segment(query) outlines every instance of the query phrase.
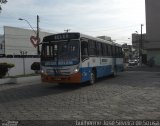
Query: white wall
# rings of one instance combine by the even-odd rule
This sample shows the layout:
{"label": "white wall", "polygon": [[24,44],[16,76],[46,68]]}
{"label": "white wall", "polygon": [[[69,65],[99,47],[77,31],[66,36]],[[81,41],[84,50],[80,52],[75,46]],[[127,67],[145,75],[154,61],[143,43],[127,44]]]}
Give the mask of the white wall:
{"label": "white wall", "polygon": [[148,54],[147,59],[149,62],[150,58],[152,58],[153,56],[155,63],[155,65],[160,66],[160,50],[148,50]]}
{"label": "white wall", "polygon": [[[4,54],[4,36],[2,35],[0,35],[0,54]],[[1,47],[2,47],[2,48],[1,49]]]}
{"label": "white wall", "polygon": [[[25,51],[27,51],[27,55],[37,55],[37,47],[36,49],[32,43],[31,44],[30,37],[32,36],[36,36],[35,32],[33,30],[18,28],[16,27],[4,26],[4,30],[5,42],[5,54],[8,55],[20,55],[20,50]],[[40,37],[40,41],[42,41],[44,36],[52,34],[53,33],[49,33],[40,31],[39,35]]]}
{"label": "white wall", "polygon": [[[23,58],[0,58],[0,63],[5,62],[7,63],[11,63],[15,65],[15,67],[10,70],[9,73],[10,76],[20,75],[24,74],[23,63]],[[35,62],[40,62],[40,58],[24,58],[25,64],[25,68],[26,74],[30,74],[35,72],[34,71],[30,69],[32,63]]]}

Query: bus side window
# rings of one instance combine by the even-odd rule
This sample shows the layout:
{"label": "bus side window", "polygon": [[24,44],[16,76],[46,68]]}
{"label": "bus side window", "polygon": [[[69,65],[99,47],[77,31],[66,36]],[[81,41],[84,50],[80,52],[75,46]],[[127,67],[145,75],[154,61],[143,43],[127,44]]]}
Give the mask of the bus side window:
{"label": "bus side window", "polygon": [[116,55],[116,54],[115,50],[116,52],[115,47],[113,44],[111,48],[112,50],[112,55],[115,59]]}
{"label": "bus side window", "polygon": [[82,41],[81,44],[81,55],[82,61],[87,58],[88,58],[88,43],[84,41]]}
{"label": "bus side window", "polygon": [[91,40],[89,40],[88,43],[89,47],[88,45],[89,55],[90,56],[96,56],[96,51],[97,53],[96,46],[96,42]]}
{"label": "bus side window", "polygon": [[111,45],[108,45],[108,56],[112,56],[112,50]]}
{"label": "bus side window", "polygon": [[120,58],[123,58],[123,52],[121,47],[120,50]]}
{"label": "bus side window", "polygon": [[96,47],[97,51],[95,52],[97,52],[97,56],[102,56],[102,46],[100,42],[96,42]]}
{"label": "bus side window", "polygon": [[107,45],[104,43],[101,44],[102,50],[102,56],[107,56]]}
{"label": "bus side window", "polygon": [[119,59],[121,56],[120,51],[120,47],[117,47],[117,51]]}

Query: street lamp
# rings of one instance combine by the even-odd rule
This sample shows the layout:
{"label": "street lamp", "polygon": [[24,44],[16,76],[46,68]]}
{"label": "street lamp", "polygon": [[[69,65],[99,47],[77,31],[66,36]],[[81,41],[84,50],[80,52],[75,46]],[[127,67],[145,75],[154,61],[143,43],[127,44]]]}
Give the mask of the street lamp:
{"label": "street lamp", "polygon": [[24,51],[20,50],[21,57],[23,58],[23,71],[24,75],[26,75],[25,66],[25,56],[27,55],[27,51]]}
{"label": "street lamp", "polygon": [[27,23],[34,32],[36,34],[37,34],[33,27],[31,25],[28,20],[21,18],[17,19],[22,21],[23,21],[23,20],[27,22]]}
{"label": "street lamp", "polygon": [[36,32],[29,22],[28,20],[21,18],[17,19],[22,21],[23,20],[27,22],[27,23],[34,32],[36,34],[37,42],[37,53],[39,56],[40,52],[39,45],[40,41],[39,34],[39,16],[37,14],[37,32]]}

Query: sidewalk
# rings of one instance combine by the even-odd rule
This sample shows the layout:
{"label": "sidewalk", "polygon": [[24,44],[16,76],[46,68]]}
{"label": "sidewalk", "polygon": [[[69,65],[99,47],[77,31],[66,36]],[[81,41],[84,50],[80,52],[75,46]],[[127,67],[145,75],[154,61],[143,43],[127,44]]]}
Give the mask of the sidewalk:
{"label": "sidewalk", "polygon": [[35,80],[40,80],[40,75],[36,76],[31,76],[25,77],[11,78],[4,78],[0,79],[0,85],[3,84],[14,84],[26,82],[31,82]]}
{"label": "sidewalk", "polygon": [[126,71],[141,71],[154,72],[160,72],[160,66],[148,67],[150,66],[143,65],[142,66],[138,66],[128,67],[125,68]]}

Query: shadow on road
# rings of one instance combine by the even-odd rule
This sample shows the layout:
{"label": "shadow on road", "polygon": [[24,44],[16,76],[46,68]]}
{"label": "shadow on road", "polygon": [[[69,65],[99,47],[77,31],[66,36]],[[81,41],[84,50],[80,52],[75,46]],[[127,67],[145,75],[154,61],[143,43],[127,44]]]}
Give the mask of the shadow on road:
{"label": "shadow on road", "polygon": [[78,89],[83,88],[85,85],[84,84],[80,85],[64,85],[50,84],[44,85],[46,84],[33,84],[31,85],[30,85],[12,88],[0,91],[0,103],[10,102],[13,101],[22,100],[38,97],[53,95],[66,92],[71,92]]}

